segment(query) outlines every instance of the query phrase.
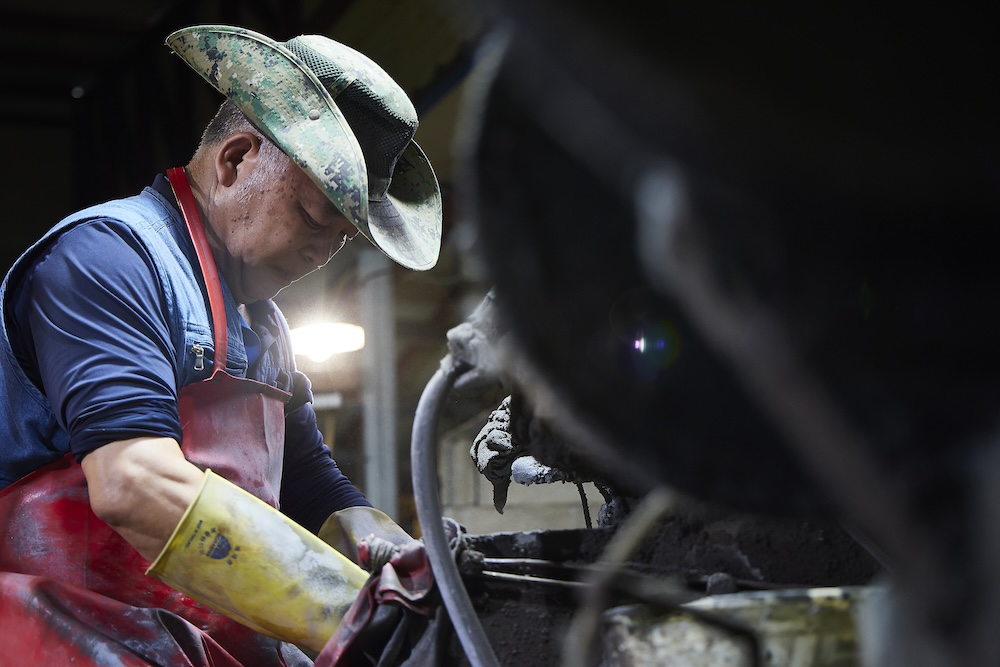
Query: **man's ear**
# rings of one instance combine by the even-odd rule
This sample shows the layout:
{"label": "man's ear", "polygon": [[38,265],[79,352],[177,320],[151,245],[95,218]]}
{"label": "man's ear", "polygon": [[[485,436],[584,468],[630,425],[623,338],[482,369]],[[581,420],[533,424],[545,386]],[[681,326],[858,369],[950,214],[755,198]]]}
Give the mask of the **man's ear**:
{"label": "man's ear", "polygon": [[217,181],[221,186],[230,187],[237,181],[240,171],[254,166],[259,155],[260,138],[251,132],[238,132],[226,138],[220,145],[216,152],[215,165]]}

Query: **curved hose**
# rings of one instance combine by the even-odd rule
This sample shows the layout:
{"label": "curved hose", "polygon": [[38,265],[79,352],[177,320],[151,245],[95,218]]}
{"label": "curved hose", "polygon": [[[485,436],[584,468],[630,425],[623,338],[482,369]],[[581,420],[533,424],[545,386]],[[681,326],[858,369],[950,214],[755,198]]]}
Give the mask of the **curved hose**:
{"label": "curved hose", "polygon": [[418,519],[420,523],[426,550],[441,596],[466,655],[473,667],[500,667],[471,602],[455,562],[442,522],[442,515],[437,485],[437,433],[438,419],[444,399],[463,368],[450,363],[447,357],[440,368],[427,384],[420,398],[415,413],[411,445],[412,482]]}

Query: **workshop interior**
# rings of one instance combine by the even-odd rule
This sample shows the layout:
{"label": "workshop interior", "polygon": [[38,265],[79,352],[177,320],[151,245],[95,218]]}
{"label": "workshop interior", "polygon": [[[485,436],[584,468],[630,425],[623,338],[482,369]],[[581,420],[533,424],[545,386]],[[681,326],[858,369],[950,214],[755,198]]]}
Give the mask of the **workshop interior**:
{"label": "workshop interior", "polygon": [[377,506],[424,540],[450,626],[446,656],[455,665],[963,667],[1000,664],[1000,577],[994,574],[1000,553],[999,317],[992,310],[1000,269],[991,229],[1000,217],[1000,99],[995,82],[997,43],[984,16],[965,7],[707,3],[570,0],[104,0],[98,3],[1,0],[0,126],[5,137],[3,270],[43,231],[79,207],[136,192],[169,167],[185,164],[221,99],[177,61],[162,41],[172,30],[197,23],[237,24],[282,40],[304,33],[323,34],[365,52],[400,83],[421,116],[416,139],[435,169],[444,197],[443,245],[439,264],[428,272],[405,271],[371,248],[351,243],[327,268],[287,288],[276,299],[293,329],[334,322],[363,328],[361,349],[296,357],[312,381],[320,427],[341,468]]}

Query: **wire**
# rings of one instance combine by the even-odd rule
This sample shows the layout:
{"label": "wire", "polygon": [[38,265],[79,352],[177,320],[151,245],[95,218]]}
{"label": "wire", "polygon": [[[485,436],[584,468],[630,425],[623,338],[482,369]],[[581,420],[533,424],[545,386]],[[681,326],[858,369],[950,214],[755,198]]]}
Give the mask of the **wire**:
{"label": "wire", "polygon": [[593,526],[586,493],[582,483],[576,481],[576,485],[581,499],[585,522],[586,529],[591,529]]}
{"label": "wire", "polygon": [[419,400],[415,413],[411,446],[412,480],[417,516],[421,526],[425,547],[438,588],[459,640],[473,667],[500,667],[465,588],[443,526],[441,506],[437,486],[437,435],[438,419],[446,396],[460,373],[468,369],[468,365],[456,365],[448,355],[441,363],[441,367],[427,384]]}

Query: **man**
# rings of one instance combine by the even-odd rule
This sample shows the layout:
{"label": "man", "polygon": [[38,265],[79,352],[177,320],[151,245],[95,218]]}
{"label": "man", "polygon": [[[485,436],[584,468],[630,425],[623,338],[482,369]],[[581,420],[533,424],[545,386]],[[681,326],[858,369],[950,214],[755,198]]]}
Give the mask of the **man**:
{"label": "man", "polygon": [[327,542],[357,561],[356,541],[371,533],[402,546],[413,539],[369,503],[338,469],[316,428],[308,380],[295,370],[286,324],[271,299],[281,289],[322,265],[359,232],[404,267],[421,270],[435,265],[441,236],[441,197],[432,169],[412,137],[418,123],[411,102],[387,74],[365,56],[322,36],[302,36],[282,44],[251,31],[223,26],[199,26],[175,32],[166,40],[173,51],[227,97],[186,169],[172,169],[135,197],[96,206],[64,219],[15,263],[0,290],[4,317],[0,382],[4,411],[0,420],[0,513],[5,539],[0,551],[0,620],[7,638],[4,659],[21,664],[310,664],[307,656],[283,639],[315,654],[321,650],[368,576]]}

